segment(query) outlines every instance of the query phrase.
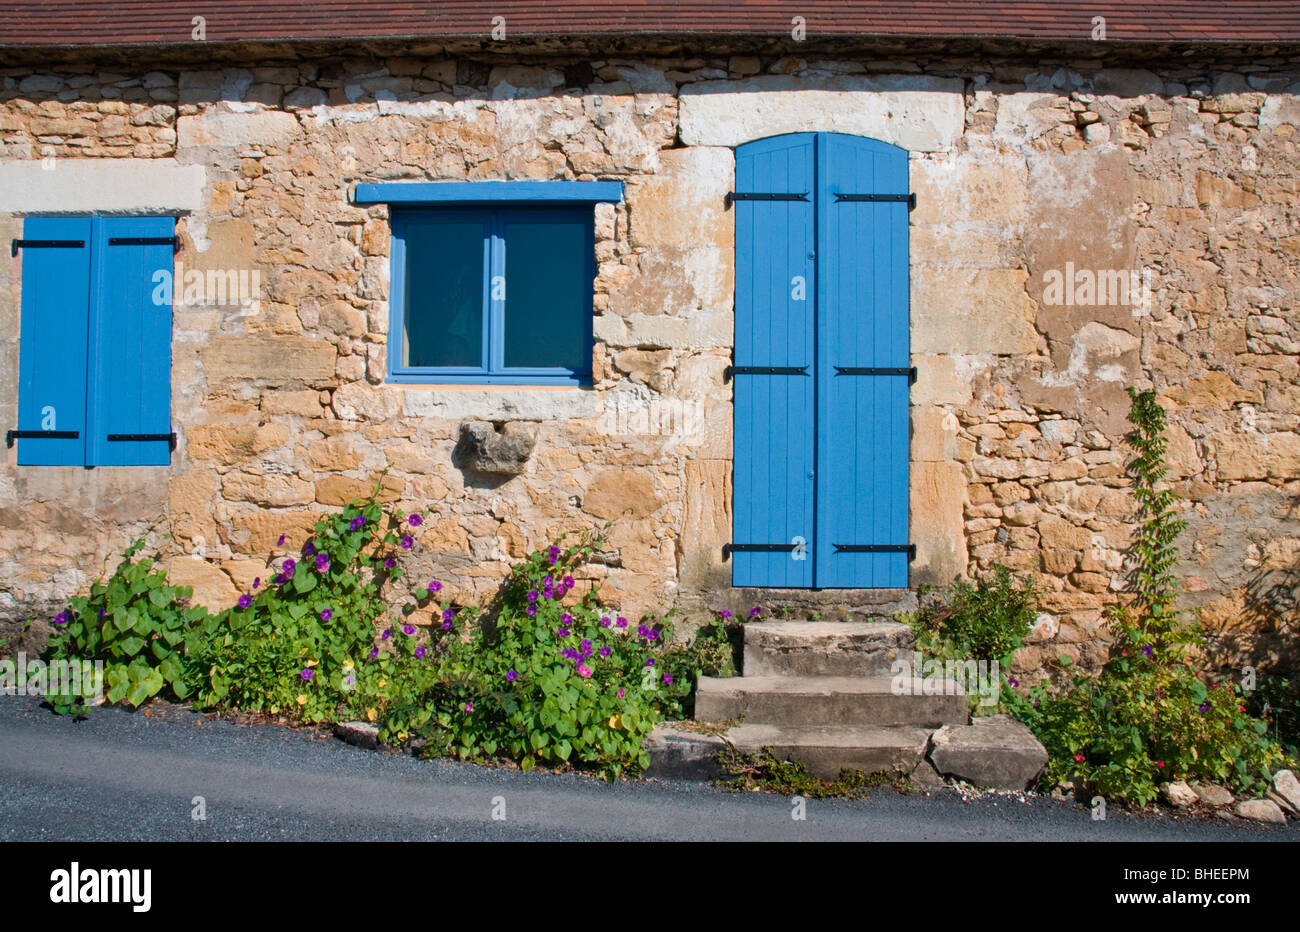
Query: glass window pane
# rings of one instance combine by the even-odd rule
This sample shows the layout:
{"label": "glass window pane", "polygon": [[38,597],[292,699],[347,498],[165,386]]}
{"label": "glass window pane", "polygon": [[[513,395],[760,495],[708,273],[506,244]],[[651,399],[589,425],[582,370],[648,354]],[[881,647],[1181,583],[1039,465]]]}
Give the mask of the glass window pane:
{"label": "glass window pane", "polygon": [[466,221],[426,223],[414,222],[405,227],[405,304],[403,316],[403,367],[481,367],[483,363],[484,248],[485,231],[483,221]]}
{"label": "glass window pane", "polygon": [[591,312],[591,284],[586,230],[592,222],[558,218],[553,221],[504,223],[506,283],[504,313],[504,365],[508,368],[564,368],[585,373],[591,366],[586,340],[587,318]]}

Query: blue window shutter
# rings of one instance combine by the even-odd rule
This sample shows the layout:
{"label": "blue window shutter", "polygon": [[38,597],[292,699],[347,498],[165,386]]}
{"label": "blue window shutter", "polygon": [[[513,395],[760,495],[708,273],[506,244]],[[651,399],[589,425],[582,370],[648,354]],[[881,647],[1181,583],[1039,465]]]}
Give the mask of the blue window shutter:
{"label": "blue window shutter", "polygon": [[[826,133],[819,137],[818,188],[819,238],[822,244],[819,266],[819,414],[816,578],[818,587],[906,587],[908,553],[836,551],[835,545],[900,547],[908,544],[909,376],[909,309],[908,204],[901,201],[839,200],[835,195],[905,195],[909,190],[907,151],[875,140]],[[837,369],[886,369],[886,373],[841,373]]]}
{"label": "blue window shutter", "polygon": [[[737,268],[736,272],[734,408],[733,546],[806,544],[805,552],[732,550],[733,586],[804,587],[812,585],[813,550],[815,313],[814,136],[797,133],[738,146],[736,157],[736,194],[805,194],[807,200],[734,200]],[[744,373],[746,367],[806,368],[807,374]]]}
{"label": "blue window shutter", "polygon": [[38,438],[17,440],[18,465],[84,465],[86,444],[86,357],[90,287],[91,220],[87,218],[26,218],[23,239],[31,241],[81,242],[80,246],[52,245],[21,248],[22,276],[18,415],[17,431],[77,432],[77,437],[64,439]]}
{"label": "blue window shutter", "polygon": [[[167,242],[143,244],[117,241],[146,239],[167,240],[174,236],[174,219],[169,217],[105,218],[96,221],[95,252],[95,301],[93,306],[89,363],[91,383],[89,422],[91,437],[88,449],[91,465],[169,465],[171,448],[167,438],[172,431],[170,398],[171,374],[173,247]],[[151,435],[161,439],[117,441],[111,437]]]}

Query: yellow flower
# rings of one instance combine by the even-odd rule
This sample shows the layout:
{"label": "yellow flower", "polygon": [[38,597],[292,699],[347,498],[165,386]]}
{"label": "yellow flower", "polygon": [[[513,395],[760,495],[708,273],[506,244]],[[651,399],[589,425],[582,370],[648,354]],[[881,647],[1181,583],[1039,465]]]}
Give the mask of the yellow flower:
{"label": "yellow flower", "polygon": [[385,679],[381,679],[378,683],[378,687],[382,688],[383,687],[387,685]]}
{"label": "yellow flower", "polygon": [[366,716],[367,720],[372,722],[376,720],[377,716],[377,710],[373,708],[367,711]]}
{"label": "yellow flower", "polygon": [[308,700],[308,696],[304,694],[299,694],[297,697],[297,703],[301,706],[307,704]]}
{"label": "yellow flower", "polygon": [[621,714],[617,714],[609,718],[608,723],[609,727],[613,729],[618,730],[622,728],[622,723]]}
{"label": "yellow flower", "polygon": [[314,660],[311,660],[306,663],[307,668],[313,667],[317,665],[318,661]]}

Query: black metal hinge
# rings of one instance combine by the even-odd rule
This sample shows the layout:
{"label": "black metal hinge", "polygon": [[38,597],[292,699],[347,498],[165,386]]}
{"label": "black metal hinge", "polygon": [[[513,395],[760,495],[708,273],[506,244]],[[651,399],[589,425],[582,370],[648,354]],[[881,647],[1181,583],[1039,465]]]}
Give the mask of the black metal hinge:
{"label": "black metal hinge", "polygon": [[909,562],[915,559],[916,548],[914,544],[900,545],[850,545],[834,544],[834,553],[907,553]]}
{"label": "black metal hinge", "polygon": [[807,551],[807,545],[791,543],[785,544],[734,544],[728,543],[723,546],[724,561],[733,552],[762,552],[767,553],[792,552],[801,547]]}
{"label": "black metal hinge", "polygon": [[84,240],[41,240],[13,239],[11,243],[11,256],[17,256],[19,249],[26,248],[82,248],[85,244]]}
{"label": "black metal hinge", "polygon": [[38,431],[28,430],[7,430],[6,435],[6,448],[12,448],[16,439],[79,439],[79,431],[58,431],[52,430],[48,431],[42,430]]}
{"label": "black metal hinge", "polygon": [[869,376],[878,375],[907,376],[910,383],[915,383],[917,379],[917,367],[846,367],[834,366],[837,375],[865,375]]}
{"label": "black metal hinge", "polygon": [[764,201],[769,202],[788,201],[798,201],[807,202],[808,198],[807,193],[763,193],[741,192],[728,192],[726,199],[727,206],[736,201]]}
{"label": "black metal hinge", "polygon": [[834,194],[836,202],[907,202],[909,211],[916,208],[916,193],[902,194],[844,194],[837,192]]}
{"label": "black metal hinge", "polygon": [[809,375],[806,365],[798,367],[748,366],[728,366],[724,371],[724,379],[728,379],[735,375]]}
{"label": "black metal hinge", "polygon": [[123,246],[170,245],[175,253],[180,250],[180,241],[178,237],[113,237],[108,239],[108,246]]}
{"label": "black metal hinge", "polygon": [[169,450],[175,451],[177,444],[177,437],[175,432],[169,433],[141,434],[108,434],[106,438],[108,442],[153,442],[164,441],[169,444]]}

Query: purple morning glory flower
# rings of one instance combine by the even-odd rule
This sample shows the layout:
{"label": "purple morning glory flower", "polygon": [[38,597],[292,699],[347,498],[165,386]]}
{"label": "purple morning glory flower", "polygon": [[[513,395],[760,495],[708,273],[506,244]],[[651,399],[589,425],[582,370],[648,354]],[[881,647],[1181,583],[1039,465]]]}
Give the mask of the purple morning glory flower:
{"label": "purple morning glory flower", "polygon": [[454,625],[452,620],[448,619],[442,622],[442,626],[443,630],[450,631]]}
{"label": "purple morning glory flower", "polygon": [[659,637],[659,632],[653,629],[649,629],[646,637],[650,642],[656,641]]}
{"label": "purple morning glory flower", "polygon": [[527,595],[527,599],[530,603],[534,603],[539,599],[539,594],[537,590],[530,590]]}
{"label": "purple morning glory flower", "polygon": [[385,628],[381,634],[381,640],[388,640],[391,636],[391,628]]}
{"label": "purple morning glory flower", "polygon": [[420,645],[414,652],[417,659],[423,659],[427,651],[426,647],[424,645]]}
{"label": "purple morning glory flower", "polygon": [[669,674],[665,673],[663,677],[665,684],[671,685],[673,682],[673,677]]}
{"label": "purple morning glory flower", "polygon": [[1201,703],[1199,707],[1199,711],[1203,714],[1208,712],[1211,706],[1208,700]]}
{"label": "purple morning glory flower", "polygon": [[588,640],[584,640],[581,645],[580,651],[584,659],[589,658],[592,653],[592,643]]}
{"label": "purple morning glory flower", "polygon": [[250,607],[252,602],[251,596],[247,594],[241,594],[238,599],[238,606],[242,609],[246,609]]}
{"label": "purple morning glory flower", "polygon": [[322,553],[316,556],[315,565],[317,570],[323,573],[328,571],[330,566],[330,561],[328,555]]}
{"label": "purple morning glory flower", "polygon": [[537,608],[535,604],[529,604],[526,610],[526,615],[531,618],[536,616],[537,612]]}
{"label": "purple morning glory flower", "polygon": [[287,575],[292,575],[297,565],[295,560],[291,558],[287,558],[283,561],[282,568],[283,573]]}
{"label": "purple morning glory flower", "polygon": [[430,593],[438,593],[442,588],[442,583],[436,579],[429,582],[427,588]]}
{"label": "purple morning glory flower", "polygon": [[377,658],[379,651],[378,647],[372,647],[369,655],[369,659],[373,660]]}
{"label": "purple morning glory flower", "polygon": [[385,569],[393,569],[396,565],[396,560],[391,557],[385,559],[384,564]]}
{"label": "purple morning glory flower", "polygon": [[66,611],[62,611],[57,614],[54,620],[54,625],[63,625],[68,623],[70,619],[70,614]]}
{"label": "purple morning glory flower", "polygon": [[625,697],[625,689],[621,687],[617,691],[617,697],[621,699]]}
{"label": "purple morning glory flower", "polygon": [[638,625],[637,631],[638,635],[643,638],[647,636],[649,629],[644,624]]}
{"label": "purple morning glory flower", "polygon": [[548,562],[552,565],[556,563],[561,552],[557,546],[552,545],[548,550]]}
{"label": "purple morning glory flower", "polygon": [[282,572],[275,577],[275,582],[281,585],[285,584],[289,581],[290,577],[287,573]]}
{"label": "purple morning glory flower", "polygon": [[601,647],[598,652],[602,658],[608,658],[612,653],[612,649],[607,645]]}
{"label": "purple morning glory flower", "polygon": [[654,666],[655,662],[654,658],[647,658],[645,666],[650,667]]}
{"label": "purple morning glory flower", "polygon": [[101,619],[107,616],[107,613],[105,609],[100,609],[98,615]]}
{"label": "purple morning glory flower", "polygon": [[405,635],[410,636],[415,634],[415,626],[408,624],[403,626],[402,630]]}
{"label": "purple morning glory flower", "polygon": [[442,617],[444,621],[451,621],[454,617],[454,613],[452,609],[445,609],[442,613]]}
{"label": "purple morning glory flower", "polygon": [[420,515],[416,514],[413,514],[408,517],[408,524],[413,527],[417,527],[421,525],[422,519]]}
{"label": "purple morning glory flower", "polygon": [[755,606],[749,613],[749,617],[755,617],[761,615],[761,609],[759,606]]}
{"label": "purple morning glory flower", "polygon": [[617,628],[624,629],[628,626],[628,622],[626,618],[618,615],[617,620]]}
{"label": "purple morning glory flower", "polygon": [[472,701],[465,703],[464,710],[466,712],[473,712],[474,708],[474,703]]}
{"label": "purple morning glory flower", "polygon": [[724,609],[720,613],[721,617],[725,618],[729,618],[733,617],[732,613],[728,610]]}
{"label": "purple morning glory flower", "polygon": [[260,577],[256,577],[253,582],[252,589],[255,590],[260,586],[261,582]]}
{"label": "purple morning glory flower", "polygon": [[1149,645],[1144,645],[1141,649],[1143,654],[1149,658],[1153,655],[1153,648]]}
{"label": "purple morning glory flower", "polygon": [[607,617],[602,617],[600,620],[600,626],[606,628],[610,627],[611,623],[610,619]]}
{"label": "purple morning glory flower", "polygon": [[350,530],[357,530],[364,526],[366,522],[366,518],[360,515],[351,520],[349,526]]}
{"label": "purple morning glory flower", "polygon": [[1008,683],[1013,689],[1019,686],[1018,680],[1014,677],[1008,677]]}
{"label": "purple morning glory flower", "polygon": [[557,636],[562,637],[566,637],[570,636],[570,630],[566,627],[561,626],[557,630]]}
{"label": "purple morning glory flower", "polygon": [[518,672],[512,669],[507,672],[506,677],[506,681],[514,683],[518,678]]}
{"label": "purple morning glory flower", "polygon": [[562,583],[563,587],[566,589],[572,588],[575,584],[574,578],[569,575],[563,576]]}
{"label": "purple morning glory flower", "polygon": [[402,538],[400,545],[402,549],[410,550],[413,545],[413,537],[407,535]]}
{"label": "purple morning glory flower", "polygon": [[283,546],[287,536],[283,533],[279,535],[276,546]]}
{"label": "purple morning glory flower", "polygon": [[567,625],[573,623],[573,618],[569,612],[563,612],[561,618],[562,622]]}
{"label": "purple morning glory flower", "polygon": [[304,545],[302,551],[305,556],[312,556],[317,552],[313,543],[309,540]]}
{"label": "purple morning glory flower", "polygon": [[300,671],[300,676],[304,681],[308,681],[312,680],[314,673],[311,669],[305,668]]}
{"label": "purple morning glory flower", "polygon": [[324,622],[330,621],[332,617],[332,610],[326,609],[321,611],[320,615],[320,619]]}

